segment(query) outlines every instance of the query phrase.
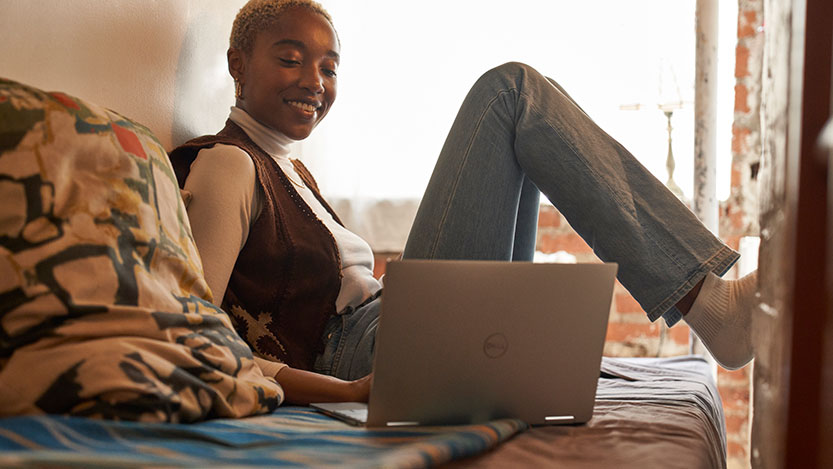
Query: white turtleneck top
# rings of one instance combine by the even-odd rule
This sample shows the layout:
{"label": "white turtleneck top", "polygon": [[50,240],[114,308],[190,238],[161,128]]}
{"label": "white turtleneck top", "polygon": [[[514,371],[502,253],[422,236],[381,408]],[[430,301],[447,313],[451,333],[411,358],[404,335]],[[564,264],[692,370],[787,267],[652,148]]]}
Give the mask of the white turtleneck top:
{"label": "white turtleneck top", "polygon": [[[206,280],[212,291],[215,305],[221,303],[238,254],[245,244],[252,224],[261,212],[263,195],[257,187],[254,163],[245,151],[235,146],[218,144],[213,147],[201,150],[192,164],[184,189],[192,193],[192,198],[187,208],[193,234],[202,259]],[[232,107],[229,119],[242,128],[257,145],[273,158],[290,180],[309,207],[332,234],[338,247],[343,277],[335,309],[340,312],[348,306],[355,306],[379,290],[381,285],[373,276],[374,257],[371,248],[364,240],[335,221],[298,175],[289,157],[290,138],[260,123],[239,107]]]}

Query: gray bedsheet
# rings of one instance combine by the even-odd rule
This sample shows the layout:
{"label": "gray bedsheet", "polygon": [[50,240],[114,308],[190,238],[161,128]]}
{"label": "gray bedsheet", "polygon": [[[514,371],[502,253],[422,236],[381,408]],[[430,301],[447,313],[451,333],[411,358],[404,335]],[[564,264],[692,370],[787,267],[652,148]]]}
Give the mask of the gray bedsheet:
{"label": "gray bedsheet", "polygon": [[599,381],[593,418],[583,426],[544,426],[532,428],[485,454],[445,466],[449,468],[507,468],[511,467],[546,468],[722,468],[726,468],[726,437],[722,404],[708,364],[698,356],[668,358],[635,358],[619,359],[604,357],[602,366],[603,377]]}

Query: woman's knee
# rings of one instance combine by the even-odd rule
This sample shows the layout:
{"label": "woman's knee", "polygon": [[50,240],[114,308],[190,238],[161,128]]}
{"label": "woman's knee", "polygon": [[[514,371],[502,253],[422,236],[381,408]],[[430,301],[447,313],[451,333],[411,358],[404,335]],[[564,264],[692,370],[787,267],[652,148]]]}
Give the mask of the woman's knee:
{"label": "woman's knee", "polygon": [[522,62],[510,61],[496,67],[491,70],[511,76],[514,76],[528,74],[531,72],[538,74],[537,70],[531,66]]}
{"label": "woman's knee", "polygon": [[522,87],[527,80],[532,79],[547,79],[533,67],[521,62],[508,62],[488,70],[482,75],[475,84],[475,87],[481,86],[498,87],[505,89],[508,87]]}

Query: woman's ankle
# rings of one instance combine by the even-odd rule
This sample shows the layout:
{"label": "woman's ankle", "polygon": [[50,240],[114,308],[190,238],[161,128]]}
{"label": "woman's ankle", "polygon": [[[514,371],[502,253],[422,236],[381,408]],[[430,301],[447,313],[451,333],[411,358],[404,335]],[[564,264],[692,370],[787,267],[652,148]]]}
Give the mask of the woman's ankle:
{"label": "woman's ankle", "polygon": [[702,288],[705,278],[697,283],[686,295],[677,302],[675,306],[682,314],[684,316],[690,311],[691,307],[694,303],[698,296]]}

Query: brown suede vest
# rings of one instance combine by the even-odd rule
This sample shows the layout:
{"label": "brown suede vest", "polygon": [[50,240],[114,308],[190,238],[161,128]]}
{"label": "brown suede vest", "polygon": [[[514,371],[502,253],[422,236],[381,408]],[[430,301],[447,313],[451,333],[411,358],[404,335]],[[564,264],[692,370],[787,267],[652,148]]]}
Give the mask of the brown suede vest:
{"label": "brown suede vest", "polygon": [[[223,309],[228,312],[238,333],[248,342],[255,354],[270,360],[278,360],[296,368],[311,370],[316,355],[322,348],[322,335],[326,320],[335,313],[335,301],[341,285],[340,259],[336,243],[331,233],[312,211],[274,160],[248,137],[243,130],[229,120],[224,129],[216,135],[196,138],[173,150],[170,157],[179,185],[182,189],[198,150],[220,144],[235,145],[249,154],[255,165],[257,185],[264,197],[261,212],[251,226],[247,241],[238,256],[222,302]],[[322,197],[312,176],[299,161],[293,160],[296,170],[324,207],[341,223],[331,208]]]}

